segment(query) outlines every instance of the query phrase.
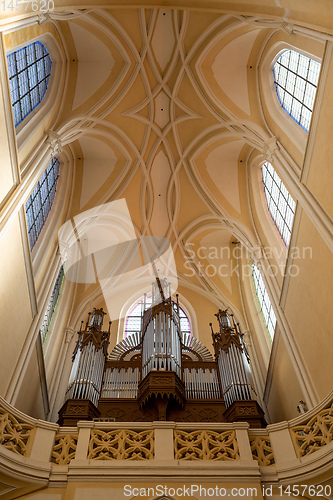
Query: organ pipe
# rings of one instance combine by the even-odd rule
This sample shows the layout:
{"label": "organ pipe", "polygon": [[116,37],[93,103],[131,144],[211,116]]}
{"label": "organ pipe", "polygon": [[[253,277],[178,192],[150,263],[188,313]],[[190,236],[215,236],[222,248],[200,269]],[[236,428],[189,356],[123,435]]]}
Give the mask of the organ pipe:
{"label": "organ pipe", "polygon": [[142,326],[142,379],[153,370],[162,371],[174,371],[181,379],[181,336],[179,314],[179,305],[174,303],[171,298],[165,299],[168,293],[169,284],[165,281],[161,282],[158,280],[153,284],[152,297],[152,307],[147,310],[143,313]]}
{"label": "organ pipe", "polygon": [[219,326],[219,331],[215,334],[210,323],[215,352],[215,356],[217,360],[223,397],[227,409],[234,401],[251,400],[251,388],[249,380],[250,371],[249,366],[249,359],[240,329],[238,324],[235,323],[233,315],[231,315],[225,310],[220,309],[216,315]]}
{"label": "organ pipe", "polygon": [[78,337],[73,356],[73,363],[68,388],[66,394],[66,400],[71,399],[88,399],[97,407],[101,391],[104,368],[107,357],[107,351],[109,342],[111,321],[109,325],[108,333],[102,331],[103,320],[105,313],[102,308],[98,309],[94,308],[92,313],[88,313],[88,317],[85,328],[86,329],[82,330],[82,322],[80,331],[78,333]]}

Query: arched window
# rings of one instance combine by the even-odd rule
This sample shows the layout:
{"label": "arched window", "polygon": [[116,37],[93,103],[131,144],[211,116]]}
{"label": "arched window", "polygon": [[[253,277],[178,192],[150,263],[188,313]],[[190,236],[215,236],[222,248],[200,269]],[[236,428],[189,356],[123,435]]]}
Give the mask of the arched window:
{"label": "arched window", "polygon": [[12,103],[15,127],[17,127],[32,110],[41,102],[45,95],[50,78],[52,62],[49,54],[45,47],[42,43],[37,41],[18,50],[12,53],[7,56],[7,62]]}
{"label": "arched window", "polygon": [[64,276],[64,269],[63,264],[59,270],[53,289],[51,295],[46,311],[44,315],[42,324],[40,330],[42,340],[43,345],[44,344],[54,312],[57,304],[63,282]]}
{"label": "arched window", "polygon": [[53,158],[47,167],[37,184],[25,205],[27,224],[31,251],[34,246],[50,211],[54,199],[59,172],[59,162],[57,158]]}
{"label": "arched window", "polygon": [[[142,296],[130,309],[126,317],[125,324],[125,331],[124,337],[140,331],[141,329],[141,316],[144,310],[144,299]],[[184,310],[180,306],[180,325],[182,333],[186,333],[191,335],[191,331],[190,322],[188,317]],[[152,303],[152,296],[150,295],[146,297],[146,309],[150,307]]]}
{"label": "arched window", "polygon": [[256,292],[260,307],[271,339],[273,339],[276,323],[276,317],[271,303],[264,283],[260,272],[258,268],[254,265],[252,265],[252,274],[254,282]]}
{"label": "arched window", "polygon": [[269,211],[276,226],[287,247],[289,246],[296,204],[285,186],[273,167],[268,161],[262,167],[262,179],[264,187],[265,195]]}
{"label": "arched window", "polygon": [[275,87],[278,99],[282,107],[304,130],[308,131],[310,124],[321,64],[293,50],[284,51],[277,60],[274,66],[273,71]]}

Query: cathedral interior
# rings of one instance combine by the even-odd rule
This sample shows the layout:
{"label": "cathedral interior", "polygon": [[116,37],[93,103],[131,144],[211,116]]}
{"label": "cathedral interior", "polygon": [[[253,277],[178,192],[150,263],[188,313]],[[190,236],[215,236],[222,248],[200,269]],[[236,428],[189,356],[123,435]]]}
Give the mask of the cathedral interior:
{"label": "cathedral interior", "polygon": [[[329,0],[197,0],[131,1],[5,0],[0,5],[0,350],[0,497],[49,500],[124,499],[124,484],[154,487],[162,481],[171,486],[196,483],[256,488],[256,497],[265,498],[265,488],[272,486],[277,497],[290,485],[304,485],[303,495],[293,489],[293,497],[333,496],[333,394],[332,390],[333,258],[333,140],[333,3]],[[181,498],[181,494],[156,492],[148,497]]]}

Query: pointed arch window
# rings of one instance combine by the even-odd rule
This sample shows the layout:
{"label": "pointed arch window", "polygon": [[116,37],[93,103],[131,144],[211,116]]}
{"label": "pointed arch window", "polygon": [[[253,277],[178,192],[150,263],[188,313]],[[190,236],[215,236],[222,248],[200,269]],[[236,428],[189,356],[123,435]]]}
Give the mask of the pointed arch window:
{"label": "pointed arch window", "polygon": [[271,340],[273,340],[275,330],[276,322],[276,317],[263,280],[260,272],[256,265],[252,265],[252,274],[256,292],[258,300],[264,319],[266,326],[270,336]]}
{"label": "pointed arch window", "polygon": [[53,204],[59,173],[59,162],[57,158],[53,158],[47,167],[37,184],[25,205],[26,217],[31,251],[32,250],[44,225]]}
{"label": "pointed arch window", "polygon": [[293,50],[287,50],[278,58],[273,68],[273,72],[275,87],[278,99],[282,107],[302,128],[308,132],[311,119],[321,65],[317,62]]}
{"label": "pointed arch window", "polygon": [[38,106],[45,96],[48,85],[51,72],[52,62],[50,55],[44,45],[41,42],[37,41],[8,55],[7,60],[11,96],[14,118],[15,128]]}
{"label": "pointed arch window", "polygon": [[[130,309],[125,321],[125,332],[124,337],[126,337],[141,330],[141,317],[144,310],[144,299],[142,296]],[[183,309],[179,306],[179,311],[181,332],[191,335],[191,328],[189,319],[187,315]],[[146,309],[152,306],[152,296],[148,295],[146,298]]]}
{"label": "pointed arch window", "polygon": [[273,167],[268,161],[262,167],[262,179],[268,208],[272,218],[286,246],[289,247],[295,210],[296,205],[294,200]]}

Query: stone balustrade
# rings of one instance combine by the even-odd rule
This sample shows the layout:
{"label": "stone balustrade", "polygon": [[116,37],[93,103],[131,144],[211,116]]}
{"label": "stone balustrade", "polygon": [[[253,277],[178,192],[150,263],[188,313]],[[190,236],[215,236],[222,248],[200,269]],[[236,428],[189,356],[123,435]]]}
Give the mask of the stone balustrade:
{"label": "stone balustrade", "polygon": [[314,477],[319,463],[322,471],[333,467],[333,392],[317,407],[293,420],[270,425],[265,429],[250,429],[246,422],[233,424],[168,422],[147,422],[129,423],[81,421],[76,427],[60,427],[56,424],[34,419],[23,414],[0,398],[0,474],[12,474],[17,468],[32,482],[54,484],[66,482],[73,471],[81,477],[87,474],[92,478],[97,477],[102,465],[103,473],[115,476],[126,468],[133,474],[140,473],[141,467],[149,461],[150,473],[158,475],[166,467],[175,475],[184,473],[193,478],[199,473],[224,475],[231,474],[235,477],[251,476],[262,482],[273,479],[277,484],[282,480],[296,481],[305,474],[309,477]]}

